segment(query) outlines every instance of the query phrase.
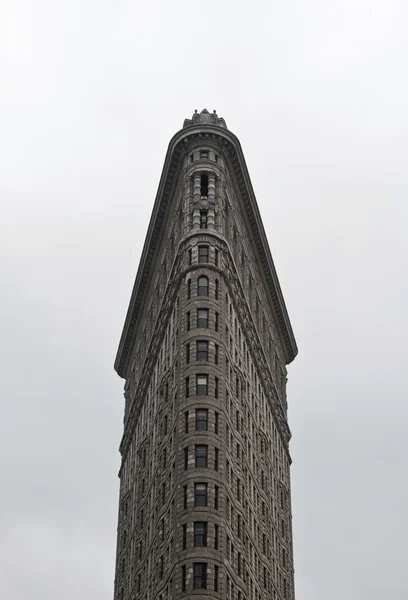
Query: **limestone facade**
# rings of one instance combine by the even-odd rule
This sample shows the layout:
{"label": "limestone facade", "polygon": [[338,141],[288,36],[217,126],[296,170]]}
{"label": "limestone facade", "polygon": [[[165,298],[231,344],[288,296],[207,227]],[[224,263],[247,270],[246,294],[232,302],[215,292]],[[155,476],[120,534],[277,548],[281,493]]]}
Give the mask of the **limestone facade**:
{"label": "limestone facade", "polygon": [[286,366],[298,353],[239,142],[216,113],[196,113],[171,140],[115,364],[116,371],[125,379],[124,433],[120,448],[122,456],[114,600],[226,599],[231,600],[294,600],[289,444],[290,432],[287,421]]}

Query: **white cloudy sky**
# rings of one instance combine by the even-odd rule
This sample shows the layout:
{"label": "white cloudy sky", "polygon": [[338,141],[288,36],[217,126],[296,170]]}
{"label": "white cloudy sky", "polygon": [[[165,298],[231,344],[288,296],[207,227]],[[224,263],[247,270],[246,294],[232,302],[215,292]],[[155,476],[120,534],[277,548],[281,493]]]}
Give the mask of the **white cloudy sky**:
{"label": "white cloudy sky", "polygon": [[293,434],[293,503],[297,600],[402,600],[408,598],[407,559],[407,393],[406,388],[407,276],[408,6],[404,0],[333,0],[168,2],[129,0],[1,0],[0,9],[0,247],[1,290],[0,549],[0,597],[10,600],[112,600],[122,406],[122,384],[112,366],[168,142],[196,108],[216,109],[241,140],[298,343],[300,355],[289,369],[290,422]]}

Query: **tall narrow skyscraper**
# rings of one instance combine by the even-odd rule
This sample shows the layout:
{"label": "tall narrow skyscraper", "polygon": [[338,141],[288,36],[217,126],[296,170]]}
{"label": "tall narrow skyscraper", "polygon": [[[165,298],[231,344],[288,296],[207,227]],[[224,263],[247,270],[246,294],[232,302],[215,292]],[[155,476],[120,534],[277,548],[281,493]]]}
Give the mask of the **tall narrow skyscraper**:
{"label": "tall narrow skyscraper", "polygon": [[228,130],[224,119],[205,110],[184,121],[184,126],[170,141],[115,363],[116,372],[125,380],[124,434],[120,446],[122,456],[114,600],[226,599],[231,600],[294,600],[289,444],[290,432],[287,421],[286,368],[298,352],[239,140]]}

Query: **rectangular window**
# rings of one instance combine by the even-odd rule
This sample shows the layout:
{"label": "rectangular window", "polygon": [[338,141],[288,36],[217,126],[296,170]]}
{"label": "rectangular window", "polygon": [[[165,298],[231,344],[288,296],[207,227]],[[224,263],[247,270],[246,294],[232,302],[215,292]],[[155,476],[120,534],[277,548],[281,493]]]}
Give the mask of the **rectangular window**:
{"label": "rectangular window", "polygon": [[219,544],[219,527],[216,523],[214,526],[214,549],[216,549],[217,551]]}
{"label": "rectangular window", "polygon": [[218,300],[219,298],[219,281],[217,278],[215,281],[215,299]]}
{"label": "rectangular window", "polygon": [[188,433],[188,423],[189,415],[188,411],[186,411],[184,417],[184,425],[185,433]]}
{"label": "rectangular window", "polygon": [[197,341],[196,346],[196,360],[208,361],[208,341]]}
{"label": "rectangular window", "polygon": [[186,549],[187,545],[187,526],[185,523],[183,526],[183,549]]}
{"label": "rectangular window", "polygon": [[219,251],[216,247],[215,250],[215,255],[214,253],[215,261],[215,265],[218,266],[219,266]]}
{"label": "rectangular window", "polygon": [[188,279],[187,284],[187,299],[190,300],[191,298],[191,279]]}
{"label": "rectangular window", "polygon": [[198,262],[201,263],[208,263],[209,261],[209,247],[207,246],[199,246],[198,249]]}
{"label": "rectangular window", "polygon": [[214,394],[215,398],[218,398],[219,394],[219,380],[216,376],[215,378],[215,383]]}
{"label": "rectangular window", "polygon": [[189,396],[189,377],[186,377],[185,380],[185,397],[188,398]]}
{"label": "rectangular window", "polygon": [[207,589],[207,563],[193,563],[194,577],[194,586],[193,584],[194,589]]}
{"label": "rectangular window", "polygon": [[184,510],[188,509],[187,508],[188,493],[187,489],[187,485],[186,484],[183,488],[183,502]]}
{"label": "rectangular window", "polygon": [[208,328],[209,314],[209,310],[207,309],[198,309],[197,312],[197,327],[200,328]]}
{"label": "rectangular window", "polygon": [[184,448],[184,470],[187,470],[188,468],[188,447]]}
{"label": "rectangular window", "polygon": [[196,430],[201,431],[207,430],[208,428],[208,410],[206,409],[196,409]]}
{"label": "rectangular window", "polygon": [[199,395],[204,395],[208,394],[208,375],[204,374],[200,374],[202,375],[196,375],[196,394]]}
{"label": "rectangular window", "polygon": [[208,223],[208,213],[206,210],[202,210],[201,212],[200,210],[200,229],[207,229]]}
{"label": "rectangular window", "polygon": [[208,150],[201,150],[200,153],[200,159],[208,159],[209,155],[209,154]]}
{"label": "rectangular window", "polygon": [[218,434],[219,430],[219,413],[217,412],[215,412],[214,417],[214,430],[215,434]]}
{"label": "rectangular window", "polygon": [[195,491],[195,506],[207,506],[207,483],[197,483],[194,485]]}
{"label": "rectangular window", "polygon": [[208,446],[206,445],[196,445],[195,448],[195,467],[198,468],[207,468],[208,464]]}
{"label": "rectangular window", "polygon": [[214,467],[215,471],[218,471],[219,469],[219,449],[217,448],[215,448],[214,463]]}
{"label": "rectangular window", "polygon": [[186,327],[187,331],[190,331],[191,326],[190,319],[190,314],[191,314],[189,310],[186,315]]}
{"label": "rectangular window", "polygon": [[216,565],[214,565],[214,591],[217,592],[218,592],[219,588],[219,567]]}
{"label": "rectangular window", "polygon": [[186,345],[186,364],[189,364],[190,360],[190,345],[188,342]]}
{"label": "rectangular window", "polygon": [[194,523],[194,547],[207,547],[207,523],[200,521]]}
{"label": "rectangular window", "polygon": [[215,364],[219,364],[219,345],[217,344],[215,344],[215,348],[214,359]]}
{"label": "rectangular window", "polygon": [[187,570],[186,565],[183,565],[182,568],[182,591],[186,591],[187,572]]}
{"label": "rectangular window", "polygon": [[214,327],[216,332],[220,331],[219,330],[219,313],[217,312],[215,312],[215,325]]}
{"label": "rectangular window", "polygon": [[218,510],[219,506],[219,486],[216,485],[215,487],[214,500],[214,509],[217,510]]}

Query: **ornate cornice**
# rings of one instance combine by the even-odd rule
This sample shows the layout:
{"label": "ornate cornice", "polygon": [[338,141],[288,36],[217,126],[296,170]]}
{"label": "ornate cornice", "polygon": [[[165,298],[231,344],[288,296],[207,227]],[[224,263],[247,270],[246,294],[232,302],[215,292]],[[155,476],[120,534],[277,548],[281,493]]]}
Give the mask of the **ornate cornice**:
{"label": "ornate cornice", "polygon": [[168,210],[182,165],[181,158],[188,144],[201,138],[211,138],[219,143],[229,158],[239,190],[262,269],[268,288],[270,299],[276,316],[278,328],[284,349],[286,364],[290,363],[297,355],[297,347],[275,268],[240,143],[235,135],[219,124],[201,122],[197,123],[192,122],[174,135],[169,144],[148,230],[120,341],[114,368],[121,377],[125,377],[134,342],[135,335],[142,312],[146,292],[150,282],[152,270],[159,249]]}

